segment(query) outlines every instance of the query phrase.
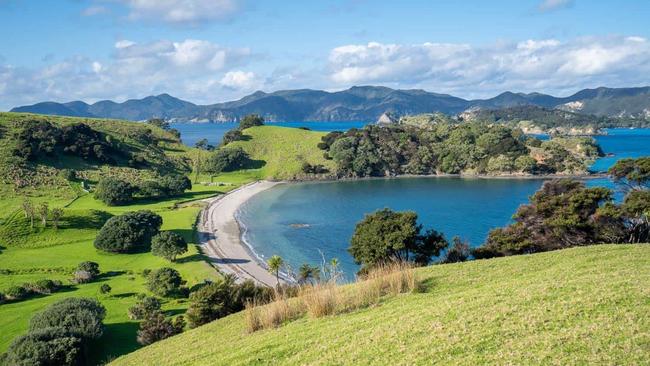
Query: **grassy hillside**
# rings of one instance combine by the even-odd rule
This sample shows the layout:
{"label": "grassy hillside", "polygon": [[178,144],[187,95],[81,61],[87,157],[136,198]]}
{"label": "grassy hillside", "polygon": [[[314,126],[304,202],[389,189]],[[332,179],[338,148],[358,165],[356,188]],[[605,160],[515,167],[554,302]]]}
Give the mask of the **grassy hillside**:
{"label": "grassy hillside", "polygon": [[299,179],[305,176],[301,170],[302,165],[306,162],[312,165],[322,164],[333,173],[335,169],[334,161],[323,158],[323,151],[316,147],[326,133],[274,126],[260,126],[244,130],[245,140],[231,143],[227,147],[241,147],[247,152],[252,160],[261,162],[261,168],[250,171],[260,179]]}
{"label": "grassy hillside", "polygon": [[650,357],[650,245],[602,245],[529,255],[427,267],[419,270],[426,286],[425,292],[389,298],[377,306],[345,314],[315,319],[303,318],[274,329],[247,334],[241,312],[152,345],[114,361],[113,365],[154,365],[347,364],[582,364],[645,364]]}
{"label": "grassy hillside", "polygon": [[[179,173],[190,173],[191,159],[195,151],[184,146],[170,133],[146,124],[114,120],[42,116],[26,114],[0,113],[0,169],[3,178],[0,194],[0,293],[11,286],[44,279],[62,280],[67,285],[75,267],[82,261],[98,262],[104,275],[99,280],[89,284],[73,285],[67,290],[44,296],[37,296],[23,301],[0,304],[0,352],[5,351],[15,337],[26,332],[30,318],[53,302],[69,296],[97,298],[107,309],[105,334],[92,352],[94,361],[102,361],[137,349],[136,334],[138,323],[127,318],[127,309],[134,304],[138,293],[147,293],[142,270],[169,267],[177,269],[190,286],[208,279],[214,279],[218,274],[203,258],[194,244],[175,264],[149,253],[129,254],[111,254],[97,251],[92,244],[99,229],[109,217],[130,211],[145,209],[154,211],[163,218],[163,230],[173,230],[184,236],[188,243],[195,243],[194,223],[202,206],[197,200],[221,193],[251,179],[245,174],[217,177],[218,181],[233,184],[219,187],[197,184],[180,196],[158,200],[137,199],[133,204],[117,207],[110,207],[94,199],[91,194],[81,189],[81,181],[92,186],[101,176],[115,175],[127,178],[131,182],[155,176],[169,170]],[[94,164],[71,155],[61,154],[31,162],[22,161],[12,153],[16,143],[16,134],[32,120],[45,120],[57,126],[76,123],[84,123],[108,136],[133,156],[141,156],[145,164],[134,168],[118,161],[116,165]],[[47,202],[51,208],[64,206],[64,214],[58,230],[38,225],[32,229],[20,209],[20,204],[27,197],[34,203]],[[189,304],[185,299],[165,300],[163,307],[170,316],[183,313]],[[7,175],[20,164],[20,174],[31,177],[27,185],[18,185]],[[74,169],[81,178],[72,182],[60,177],[59,173],[63,168]],[[99,288],[104,282],[112,287],[111,295],[100,295]],[[148,142],[139,140],[148,129],[152,131]]]}

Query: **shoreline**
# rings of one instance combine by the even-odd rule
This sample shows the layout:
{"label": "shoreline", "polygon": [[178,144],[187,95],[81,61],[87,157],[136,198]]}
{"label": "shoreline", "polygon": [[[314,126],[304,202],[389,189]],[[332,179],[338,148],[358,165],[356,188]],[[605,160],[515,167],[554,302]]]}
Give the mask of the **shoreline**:
{"label": "shoreline", "polygon": [[[273,182],[264,180],[250,183],[219,196],[205,200],[208,204],[201,212],[197,226],[200,247],[204,255],[209,258],[209,263],[222,272],[235,275],[238,281],[251,280],[257,283],[271,287],[276,287],[276,278],[267,270],[266,266],[250,246],[242,240],[242,228],[237,217],[237,213],[240,207],[253,196],[284,182]],[[280,282],[287,281],[280,276]]]}

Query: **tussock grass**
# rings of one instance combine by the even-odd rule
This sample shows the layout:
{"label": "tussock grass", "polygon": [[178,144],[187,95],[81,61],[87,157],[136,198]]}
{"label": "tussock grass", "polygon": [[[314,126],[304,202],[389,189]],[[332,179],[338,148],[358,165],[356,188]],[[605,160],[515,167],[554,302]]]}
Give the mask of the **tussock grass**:
{"label": "tussock grass", "polygon": [[410,263],[394,262],[376,267],[365,276],[353,284],[345,285],[338,285],[333,282],[318,283],[303,286],[295,298],[289,298],[279,294],[276,300],[268,304],[248,304],[244,315],[246,330],[250,333],[263,329],[275,328],[289,321],[308,315],[313,318],[317,318],[349,312],[366,307],[378,304],[383,297],[416,291],[418,283],[414,269]]}

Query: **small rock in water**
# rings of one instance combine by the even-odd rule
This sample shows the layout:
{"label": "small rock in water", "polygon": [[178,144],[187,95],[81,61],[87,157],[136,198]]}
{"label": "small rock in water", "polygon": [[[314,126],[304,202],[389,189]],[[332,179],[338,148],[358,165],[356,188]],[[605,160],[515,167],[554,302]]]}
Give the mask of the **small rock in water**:
{"label": "small rock in water", "polygon": [[305,228],[310,226],[309,224],[303,223],[295,223],[288,225],[293,228]]}

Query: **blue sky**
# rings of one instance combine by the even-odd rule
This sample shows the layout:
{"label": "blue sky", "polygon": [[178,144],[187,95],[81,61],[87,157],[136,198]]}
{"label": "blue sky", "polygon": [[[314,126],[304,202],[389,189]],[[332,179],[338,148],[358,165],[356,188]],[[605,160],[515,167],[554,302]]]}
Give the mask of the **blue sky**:
{"label": "blue sky", "polygon": [[650,1],[547,0],[491,1],[379,1],[349,0],[325,1],[181,0],[0,0],[0,109],[47,100],[61,101],[139,98],[164,92],[198,103],[211,103],[238,98],[259,89],[266,91],[300,88],[339,90],[355,85],[383,85],[399,88],[417,88],[469,98],[493,96],[506,90],[566,95],[586,87],[649,85],[650,80]]}

